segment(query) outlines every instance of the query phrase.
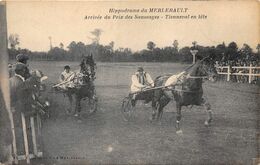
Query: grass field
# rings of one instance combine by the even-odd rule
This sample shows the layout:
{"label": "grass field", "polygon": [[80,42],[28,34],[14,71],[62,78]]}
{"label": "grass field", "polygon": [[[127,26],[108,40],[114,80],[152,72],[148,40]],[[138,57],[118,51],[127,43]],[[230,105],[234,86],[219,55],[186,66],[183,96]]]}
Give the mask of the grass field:
{"label": "grass field", "polygon": [[[95,82],[98,98],[99,96],[98,110],[93,116],[83,115],[83,119],[82,123],[78,123],[74,117],[66,115],[65,110],[69,104],[65,97],[61,94],[49,93],[48,96],[52,103],[52,108],[53,114],[52,118],[44,122],[43,128],[44,160],[35,162],[46,164],[138,164],[201,164],[252,164],[253,158],[257,157],[257,139],[256,134],[258,130],[259,108],[257,104],[259,100],[259,92],[257,86],[246,84],[238,84],[223,82],[211,83],[207,81],[204,85],[204,92],[206,96],[211,104],[213,112],[213,124],[209,127],[205,127],[203,123],[206,117],[206,113],[202,107],[194,107],[191,109],[184,107],[182,112],[183,116],[181,123],[183,134],[178,136],[175,131],[175,106],[174,102],[170,103],[167,107],[162,119],[161,125],[148,121],[151,114],[151,106],[146,106],[141,102],[137,104],[135,120],[130,122],[125,122],[121,116],[120,111],[122,100],[129,92],[130,80],[131,74],[135,72],[137,66],[143,66],[154,78],[159,75],[169,73],[176,73],[184,69],[185,65],[169,63],[97,63],[97,78]],[[41,69],[49,78],[47,81],[48,86],[58,82],[58,76],[63,70],[63,66],[68,63],[62,62],[31,62],[30,67],[34,69]],[[73,70],[79,68],[78,63],[73,62],[69,62]],[[83,111],[87,112],[87,107]]]}

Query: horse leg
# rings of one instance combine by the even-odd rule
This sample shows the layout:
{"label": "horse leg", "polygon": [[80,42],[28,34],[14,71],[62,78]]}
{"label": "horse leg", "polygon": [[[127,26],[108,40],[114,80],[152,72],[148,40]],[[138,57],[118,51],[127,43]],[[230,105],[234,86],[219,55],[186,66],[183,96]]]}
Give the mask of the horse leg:
{"label": "horse leg", "polygon": [[203,105],[205,109],[207,112],[208,116],[204,124],[205,126],[209,126],[209,125],[212,121],[212,114],[211,105],[207,102],[206,101]]}
{"label": "horse leg", "polygon": [[156,115],[156,112],[158,112],[158,109],[160,105],[160,98],[162,97],[162,93],[161,90],[155,90],[154,93],[154,95],[152,99],[152,115],[151,120],[154,120]]}
{"label": "horse leg", "polygon": [[81,104],[80,103],[81,99],[77,96],[76,97],[76,101],[75,114],[74,116],[76,116],[76,118],[79,114],[81,110]]}
{"label": "horse leg", "polygon": [[67,94],[69,101],[70,105],[68,109],[67,108],[67,113],[71,113],[72,110],[73,98],[71,94]]}
{"label": "horse leg", "polygon": [[159,106],[159,102],[154,100],[152,102],[152,115],[150,119],[151,121],[155,119],[156,113],[157,110]]}
{"label": "horse leg", "polygon": [[159,103],[158,107],[157,111],[158,109],[157,121],[160,121],[162,117],[163,113],[163,109],[170,101],[170,99],[168,97],[164,96],[163,95],[160,99],[160,103]]}
{"label": "horse leg", "polygon": [[161,120],[163,112],[163,107],[161,103],[160,102],[157,108],[157,121],[159,124],[160,126],[161,124]]}
{"label": "horse leg", "polygon": [[162,116],[162,111],[161,104],[159,101],[156,108],[157,114],[157,121],[159,121],[161,117],[159,116]]}
{"label": "horse leg", "polygon": [[181,114],[181,105],[178,103],[176,103],[177,112],[176,121],[176,132],[177,134],[181,134],[182,132],[181,128],[180,128]]}

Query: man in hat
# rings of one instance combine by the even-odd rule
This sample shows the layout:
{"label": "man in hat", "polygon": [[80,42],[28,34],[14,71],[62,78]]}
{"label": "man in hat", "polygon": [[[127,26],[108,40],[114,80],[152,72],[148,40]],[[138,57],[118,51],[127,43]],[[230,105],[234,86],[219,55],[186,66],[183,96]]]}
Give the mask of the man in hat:
{"label": "man in hat", "polygon": [[21,63],[27,65],[27,62],[29,59],[28,55],[22,54],[18,54],[16,57],[17,63]]}
{"label": "man in hat", "polygon": [[15,65],[14,73],[15,72],[14,76],[9,79],[10,91],[11,103],[11,107],[18,107],[14,109],[20,109],[24,106],[22,106],[26,101],[27,96],[25,96],[25,92],[26,88],[30,89],[29,83],[25,82],[25,75],[27,74],[27,70],[28,68],[23,64],[19,64],[19,63]]}
{"label": "man in hat", "polygon": [[30,113],[31,107],[31,101],[30,103],[31,98],[32,98],[30,94],[33,89],[33,86],[30,79],[25,80],[25,76],[27,72],[28,67],[27,69],[26,65],[19,63],[18,62],[15,66],[14,71],[15,72],[14,76],[9,79],[10,94],[11,102],[11,108],[13,115],[16,138],[16,141],[18,154],[22,154],[24,149],[23,142],[22,134],[21,117],[21,113],[25,113],[23,114],[26,115]]}
{"label": "man in hat", "polygon": [[146,88],[153,87],[154,85],[154,83],[149,73],[145,72],[143,68],[142,67],[138,67],[137,72],[131,76],[133,77],[130,79],[132,80],[131,91],[133,93],[138,92]]}
{"label": "man in hat", "polygon": [[16,57],[17,62],[13,65],[9,65],[9,75],[10,77],[14,76],[15,73],[14,70],[15,69],[17,64],[21,64],[25,66],[26,67],[26,71],[24,77],[26,79],[30,77],[30,72],[29,70],[27,60],[28,62],[29,58],[27,55],[23,54],[18,54]]}
{"label": "man in hat", "polygon": [[[154,82],[151,77],[149,73],[145,72],[143,68],[142,67],[138,67],[137,72],[134,74],[132,76],[131,81],[132,79],[131,89],[131,93],[133,93],[133,98],[132,96],[133,104],[134,105],[135,105],[135,101],[137,96],[141,96],[141,94],[139,95],[138,93],[145,89],[150,88],[154,86]],[[145,93],[143,96],[145,97],[144,99],[147,100],[146,102],[148,102],[148,101],[146,98]],[[147,94],[149,94],[148,92]]]}

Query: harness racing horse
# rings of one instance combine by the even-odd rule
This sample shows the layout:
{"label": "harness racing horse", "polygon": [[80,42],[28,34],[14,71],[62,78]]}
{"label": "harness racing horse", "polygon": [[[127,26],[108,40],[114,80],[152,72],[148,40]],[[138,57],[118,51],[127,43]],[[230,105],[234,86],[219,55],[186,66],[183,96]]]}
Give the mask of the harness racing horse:
{"label": "harness racing horse", "polygon": [[[152,105],[153,109],[152,119],[156,119],[155,118],[157,112],[157,120],[159,121],[162,117],[164,107],[169,103],[173,97],[176,102],[177,113],[176,120],[176,133],[182,133],[180,126],[181,116],[181,110],[182,106],[195,105],[202,106],[206,109],[208,113],[208,117],[205,122],[205,125],[209,125],[212,120],[212,114],[211,107],[207,99],[203,98],[203,87],[202,89],[203,78],[210,77],[209,80],[215,77],[215,73],[202,60],[197,62],[188,68],[186,69],[185,73],[174,86],[169,86],[169,88],[161,88],[154,90],[154,97],[152,101]],[[163,86],[167,80],[171,75],[167,75],[165,76],[160,76],[156,78],[154,82],[155,84],[155,88],[158,87]]]}
{"label": "harness racing horse", "polygon": [[[80,85],[76,85],[76,87],[72,88],[70,88],[67,92],[67,94],[72,96],[73,94],[75,97],[75,105],[76,103],[75,112],[75,116],[78,116],[81,111],[81,100],[84,99],[88,98],[90,109],[90,113],[92,113],[96,111],[97,109],[97,99],[95,90],[93,82],[88,76],[80,74],[78,74],[75,79],[77,82],[81,82]],[[69,103],[72,104],[72,102]]]}
{"label": "harness racing horse", "polygon": [[[81,100],[84,99],[88,99],[89,103],[90,111],[90,113],[94,113],[97,109],[97,99],[94,84],[93,82],[94,80],[92,71],[91,71],[88,63],[87,64],[85,59],[84,59],[81,64],[80,67],[80,72],[75,74],[74,79],[73,77],[73,82],[75,85],[74,87],[70,88],[68,88],[65,92],[65,93],[69,98],[71,108],[73,100],[72,97],[73,95],[75,99],[75,105],[76,103],[75,110],[75,116],[77,116],[80,114],[81,110]],[[93,57],[88,57],[91,58]]]}

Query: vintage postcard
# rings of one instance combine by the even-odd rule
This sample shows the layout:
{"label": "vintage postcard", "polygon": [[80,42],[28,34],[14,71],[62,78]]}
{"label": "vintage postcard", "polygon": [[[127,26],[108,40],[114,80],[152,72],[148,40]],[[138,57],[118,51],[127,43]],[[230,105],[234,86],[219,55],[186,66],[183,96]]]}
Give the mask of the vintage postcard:
{"label": "vintage postcard", "polygon": [[0,81],[1,116],[0,133],[0,164],[34,164],[45,165],[77,164],[81,165],[90,164],[260,164],[259,128],[260,40],[260,2],[255,0],[247,1],[134,1],[130,0],[118,1],[11,1],[0,1],[0,55],[1,60]]}

